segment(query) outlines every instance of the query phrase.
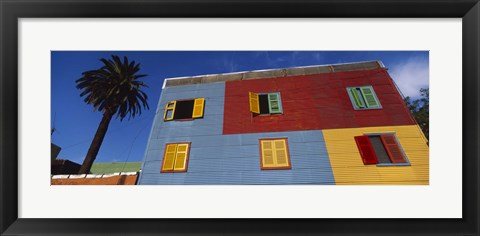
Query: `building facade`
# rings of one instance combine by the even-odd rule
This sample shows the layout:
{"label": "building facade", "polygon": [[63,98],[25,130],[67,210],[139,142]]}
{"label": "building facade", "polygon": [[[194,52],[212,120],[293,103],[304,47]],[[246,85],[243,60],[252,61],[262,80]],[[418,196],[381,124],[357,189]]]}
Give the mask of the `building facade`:
{"label": "building facade", "polygon": [[[56,167],[52,165],[51,185],[136,185],[139,175],[142,162],[94,162],[89,174],[77,174],[81,166],[74,162],[75,170],[66,170],[67,165],[62,165],[63,169],[59,170],[53,168]],[[67,160],[55,160],[58,161],[64,161],[71,162]]]}
{"label": "building facade", "polygon": [[429,184],[429,155],[428,142],[408,110],[398,89],[381,62],[372,61],[348,64],[328,65],[179,78],[166,79],[152,127],[138,184],[322,184],[326,185],[343,184]]}
{"label": "building facade", "polygon": [[55,175],[51,176],[51,185],[136,185],[138,177],[138,172],[120,172],[122,173],[102,174],[79,174],[59,175]]}

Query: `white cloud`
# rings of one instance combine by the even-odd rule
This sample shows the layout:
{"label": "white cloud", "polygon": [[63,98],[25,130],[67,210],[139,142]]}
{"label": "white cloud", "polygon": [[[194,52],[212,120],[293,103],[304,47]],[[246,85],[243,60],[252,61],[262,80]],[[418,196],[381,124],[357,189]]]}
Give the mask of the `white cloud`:
{"label": "white cloud", "polygon": [[238,70],[239,66],[236,62],[235,60],[235,56],[233,55],[232,55],[228,57],[225,56],[222,61],[223,65],[224,69],[225,67],[226,72],[236,72]]}
{"label": "white cloud", "polygon": [[393,65],[389,70],[391,76],[398,86],[405,97],[409,96],[413,98],[417,98],[421,96],[419,90],[422,88],[429,88],[429,64],[427,58],[421,58],[415,57],[409,59],[405,62],[400,64]]}
{"label": "white cloud", "polygon": [[317,52],[313,53],[312,55],[314,59],[315,60],[316,60],[319,65],[321,61],[323,61],[324,58],[322,54],[321,56],[321,53]]}

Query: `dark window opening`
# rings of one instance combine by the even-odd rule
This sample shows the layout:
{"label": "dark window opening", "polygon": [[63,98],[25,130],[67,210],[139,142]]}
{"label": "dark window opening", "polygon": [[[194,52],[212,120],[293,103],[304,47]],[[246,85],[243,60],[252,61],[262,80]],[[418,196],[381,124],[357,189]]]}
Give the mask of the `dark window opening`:
{"label": "dark window opening", "polygon": [[359,99],[361,104],[362,104],[364,107],[366,103],[363,96],[362,92],[360,88],[355,88],[354,90],[357,95],[358,99]]}
{"label": "dark window opening", "polygon": [[371,143],[377,157],[378,161],[378,163],[391,163],[391,161],[386,150],[380,137],[381,136],[369,136],[369,139]]}
{"label": "dark window opening", "polygon": [[173,119],[191,119],[192,117],[193,110],[194,106],[194,100],[189,100],[185,101],[177,101],[176,104],[174,115]]}
{"label": "dark window opening", "polygon": [[261,94],[263,95],[259,95],[260,114],[270,114],[269,109],[268,94]]}

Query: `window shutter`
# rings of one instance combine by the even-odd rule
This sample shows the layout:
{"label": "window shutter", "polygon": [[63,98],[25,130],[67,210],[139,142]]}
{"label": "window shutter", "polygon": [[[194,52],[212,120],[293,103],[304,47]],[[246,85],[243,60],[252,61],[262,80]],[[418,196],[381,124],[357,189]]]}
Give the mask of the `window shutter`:
{"label": "window shutter", "polygon": [[251,92],[249,92],[249,96],[250,112],[257,114],[260,114],[260,110],[259,99],[258,94]]}
{"label": "window shutter", "polygon": [[274,155],[274,145],[272,140],[261,140],[261,144],[262,160],[262,166],[265,167],[273,167],[275,166]]}
{"label": "window shutter", "polygon": [[269,112],[271,114],[275,114],[282,113],[282,109],[281,105],[280,94],[278,93],[270,93],[268,94]]}
{"label": "window shutter", "polygon": [[173,120],[175,108],[176,106],[176,101],[169,101],[171,102],[167,102],[164,114],[164,120]]}
{"label": "window shutter", "polygon": [[368,136],[354,136],[355,140],[360,152],[363,162],[365,165],[372,164],[377,164],[378,162],[375,152],[372,146]]}
{"label": "window shutter", "polygon": [[188,150],[189,144],[178,144],[177,147],[175,163],[174,168],[175,171],[179,171],[186,170],[186,163],[188,156]]}
{"label": "window shutter", "polygon": [[160,170],[165,171],[172,171],[174,170],[174,166],[175,158],[176,154],[177,144],[167,144],[166,147],[163,163],[162,169]]}
{"label": "window shutter", "polygon": [[364,104],[363,103],[360,99],[357,93],[357,89],[355,88],[350,88],[348,89],[351,97],[352,100],[353,98],[353,101],[355,108],[364,108]]}
{"label": "window shutter", "polygon": [[369,86],[365,87],[362,87],[360,88],[363,95],[363,97],[366,103],[368,108],[376,108],[380,107],[380,105],[373,91],[373,88]]}
{"label": "window shutter", "polygon": [[274,141],[275,149],[275,156],[276,166],[278,167],[282,167],[289,166],[288,155],[286,145],[286,140],[284,139],[280,140],[276,140]]}
{"label": "window shutter", "polygon": [[193,111],[192,118],[199,118],[203,117],[204,109],[204,103],[205,99],[203,98],[196,98],[194,102],[194,106]]}
{"label": "window shutter", "polygon": [[385,135],[381,135],[381,138],[385,148],[386,149],[392,163],[405,163],[407,162],[398,144],[394,135],[392,134],[387,134]]}

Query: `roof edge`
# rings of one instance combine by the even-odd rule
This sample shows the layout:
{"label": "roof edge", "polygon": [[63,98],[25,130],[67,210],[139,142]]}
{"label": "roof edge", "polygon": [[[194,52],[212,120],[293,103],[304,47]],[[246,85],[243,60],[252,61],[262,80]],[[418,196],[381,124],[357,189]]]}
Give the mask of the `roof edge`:
{"label": "roof edge", "polygon": [[180,77],[166,78],[161,88],[194,84],[201,84],[239,80],[247,80],[268,78],[281,77],[306,75],[341,72],[376,69],[377,68],[385,68],[384,64],[379,60],[371,61],[349,63],[345,63],[322,65],[317,65],[297,67],[261,70],[247,71],[219,74],[203,75]]}

